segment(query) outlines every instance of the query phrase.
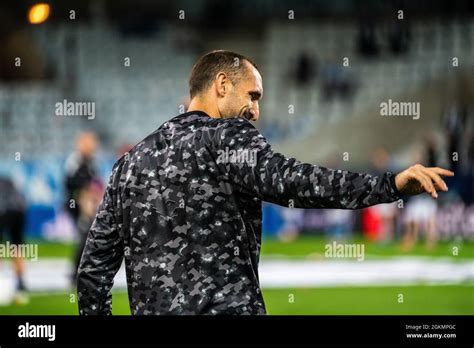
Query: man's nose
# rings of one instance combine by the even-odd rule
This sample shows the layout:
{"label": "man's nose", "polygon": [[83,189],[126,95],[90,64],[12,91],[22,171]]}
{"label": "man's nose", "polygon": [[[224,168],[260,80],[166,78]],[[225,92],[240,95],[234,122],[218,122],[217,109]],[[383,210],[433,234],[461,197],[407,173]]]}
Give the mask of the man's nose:
{"label": "man's nose", "polygon": [[255,121],[258,119],[259,115],[258,109],[253,108],[252,107],[249,111],[251,115],[251,119]]}
{"label": "man's nose", "polygon": [[255,120],[257,120],[259,116],[259,110],[258,103],[256,103],[254,102],[250,110],[250,113],[251,111],[253,117],[251,117]]}

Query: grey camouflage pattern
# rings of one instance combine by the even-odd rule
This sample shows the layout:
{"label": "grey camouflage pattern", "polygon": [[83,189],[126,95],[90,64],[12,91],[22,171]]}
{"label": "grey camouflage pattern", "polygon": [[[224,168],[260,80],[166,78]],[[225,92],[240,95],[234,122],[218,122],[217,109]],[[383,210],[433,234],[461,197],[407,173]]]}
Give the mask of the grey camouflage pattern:
{"label": "grey camouflage pattern", "polygon": [[[266,310],[259,283],[258,269],[261,241],[262,212],[261,205],[262,200],[297,208],[330,208],[357,209],[380,203],[388,203],[401,198],[394,185],[394,175],[388,172],[380,177],[327,168],[303,163],[275,152],[254,126],[243,118],[215,119],[199,111],[180,115],[163,124],[159,129],[140,142],[114,165],[104,197],[89,233],[78,272],[78,289],[79,311],[80,315],[99,314],[109,315],[112,311],[111,291],[114,277],[124,259],[125,263],[131,314],[135,315],[180,314],[265,314]],[[219,160],[218,153],[226,149],[257,151],[256,164],[245,161]]]}

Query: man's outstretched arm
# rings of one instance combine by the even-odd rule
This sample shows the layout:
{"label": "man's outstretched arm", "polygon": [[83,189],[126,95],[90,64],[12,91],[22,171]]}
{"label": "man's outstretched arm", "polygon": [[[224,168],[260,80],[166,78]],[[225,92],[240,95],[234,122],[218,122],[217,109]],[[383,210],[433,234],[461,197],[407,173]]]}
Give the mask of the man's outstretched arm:
{"label": "man's outstretched arm", "polygon": [[220,137],[219,149],[229,151],[234,150],[234,154],[240,154],[240,160],[230,160],[218,163],[228,175],[230,180],[244,193],[252,195],[257,195],[260,199],[285,206],[291,205],[296,208],[325,208],[356,209],[382,203],[389,203],[399,199],[403,195],[412,195],[426,191],[436,197],[436,189],[446,191],[447,187],[440,175],[454,175],[450,172],[439,168],[426,168],[417,164],[395,176],[391,171],[379,176],[340,170],[336,170],[301,162],[293,158],[288,158],[274,151],[263,136],[245,119],[231,119],[227,124]]}
{"label": "man's outstretched arm", "polygon": [[117,164],[113,170],[103,198],[94,221],[89,232],[78,271],[77,286],[78,295],[79,313],[82,315],[112,315],[112,301],[111,290],[115,275],[120,267],[123,257],[123,243],[119,235],[118,226],[115,217],[114,204],[116,193],[115,183],[117,175]]}

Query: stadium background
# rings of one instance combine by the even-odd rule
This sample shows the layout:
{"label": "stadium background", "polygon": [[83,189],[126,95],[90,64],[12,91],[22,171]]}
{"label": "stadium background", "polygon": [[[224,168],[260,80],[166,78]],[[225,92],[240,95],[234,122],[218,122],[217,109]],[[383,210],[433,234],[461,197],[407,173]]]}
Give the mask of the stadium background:
{"label": "stadium background", "polygon": [[[264,235],[260,275],[269,314],[474,314],[473,280],[474,276],[473,134],[474,92],[474,7],[471,1],[349,1],[176,1],[171,4],[163,1],[48,1],[49,15],[44,22],[33,24],[43,15],[33,1],[7,1],[0,4],[0,175],[11,180],[27,201],[25,233],[27,242],[38,245],[38,261],[27,261],[25,277],[28,301],[11,302],[13,275],[10,258],[0,259],[0,314],[77,314],[77,303],[69,277],[78,237],[73,221],[64,210],[66,160],[74,150],[74,139],[83,131],[95,132],[100,146],[94,158],[99,179],[106,181],[116,157],[170,118],[185,111],[188,100],[187,78],[193,63],[200,55],[214,49],[230,49],[249,56],[258,64],[263,75],[264,91],[258,128],[278,152],[312,163],[335,168],[375,173],[385,170],[397,171],[417,162],[454,169],[456,176],[448,181],[449,193],[441,196],[435,205],[425,201],[408,200],[393,208],[356,211],[291,209],[268,204],[264,205]],[[421,103],[421,117],[381,116],[380,103],[390,100]],[[94,102],[95,117],[57,115],[55,104],[65,101]],[[364,259],[330,257],[324,252],[332,242],[364,245]],[[118,274],[114,291],[114,313],[128,314],[123,270]],[[420,230],[418,238],[410,238],[406,231],[416,225]],[[435,224],[427,238],[427,223]]]}

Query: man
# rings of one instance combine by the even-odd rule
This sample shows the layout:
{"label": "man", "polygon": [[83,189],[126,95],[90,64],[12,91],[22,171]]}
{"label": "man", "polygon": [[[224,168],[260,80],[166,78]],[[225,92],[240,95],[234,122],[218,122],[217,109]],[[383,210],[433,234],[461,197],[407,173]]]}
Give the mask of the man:
{"label": "man", "polygon": [[96,170],[94,162],[94,156],[97,149],[97,139],[94,133],[86,131],[79,134],[76,139],[75,143],[76,149],[67,159],[65,163],[65,179],[66,209],[70,214],[75,223],[80,215],[80,210],[78,197],[81,190],[89,184],[96,175]]}
{"label": "man", "polygon": [[[19,247],[24,243],[24,231],[27,205],[24,197],[15,186],[12,180],[7,177],[0,177],[0,244],[6,240]],[[24,280],[25,267],[24,256],[20,255],[12,257],[12,261],[16,278],[16,293],[14,297],[15,303],[21,304],[25,304],[29,301],[26,295],[26,288]],[[9,236],[4,237],[5,231]]]}
{"label": "man", "polygon": [[427,168],[417,165],[395,176],[390,171],[378,177],[304,164],[275,152],[249,121],[259,118],[259,101],[263,94],[262,79],[256,65],[249,59],[236,53],[225,51],[213,51],[200,58],[193,68],[189,81],[191,101],[187,112],[168,121],[138,144],[115,164],[102,202],[90,231],[79,269],[78,280],[79,310],[81,314],[111,314],[111,290],[115,274],[125,258],[131,314],[266,314],[258,278],[258,267],[261,237],[261,200],[303,208],[339,208],[354,209],[397,200],[401,194],[416,194],[426,191],[436,198],[436,190],[448,190],[440,175],[453,175],[449,171],[437,168]]}

